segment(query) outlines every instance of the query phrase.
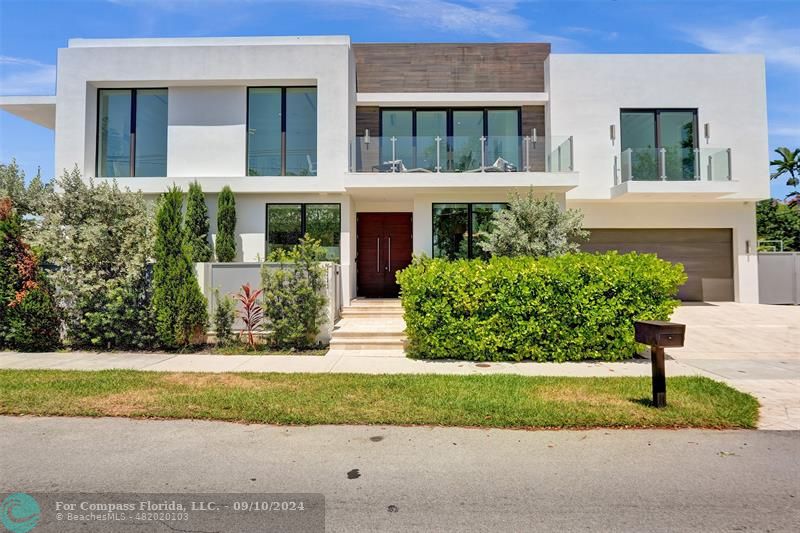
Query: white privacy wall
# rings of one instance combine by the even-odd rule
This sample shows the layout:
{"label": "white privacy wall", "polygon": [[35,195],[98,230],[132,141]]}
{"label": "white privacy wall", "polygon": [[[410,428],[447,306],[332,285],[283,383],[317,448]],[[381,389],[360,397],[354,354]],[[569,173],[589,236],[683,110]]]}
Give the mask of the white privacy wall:
{"label": "white privacy wall", "polygon": [[[754,200],[769,197],[769,179],[765,76],[763,56],[753,55],[657,55],[551,54],[547,61],[547,88],[550,98],[548,109],[549,130],[573,136],[575,169],[580,173],[580,185],[567,194],[567,200],[608,199],[614,182],[613,171],[614,155],[619,154],[620,108],[698,108],[699,140],[700,148],[732,148],[732,178],[738,181],[737,193],[725,199]],[[710,123],[711,136],[707,143],[703,135],[704,123]],[[616,128],[616,141],[612,143],[609,130],[612,123]]]}
{"label": "white privacy wall", "polygon": [[[58,59],[55,159],[57,172],[77,166],[85,176],[95,176],[97,88],[167,87],[169,91],[168,176],[163,178],[131,178],[118,180],[122,185],[152,193],[161,192],[174,181],[181,185],[197,177],[207,192],[215,192],[228,183],[237,191],[261,192],[302,190],[309,191],[342,191],[343,176],[348,167],[353,95],[349,37],[269,37],[190,39],[71,40],[69,48],[59,50]],[[318,176],[273,177],[250,180],[245,176],[246,139],[246,86],[287,86],[316,85],[318,89]]]}

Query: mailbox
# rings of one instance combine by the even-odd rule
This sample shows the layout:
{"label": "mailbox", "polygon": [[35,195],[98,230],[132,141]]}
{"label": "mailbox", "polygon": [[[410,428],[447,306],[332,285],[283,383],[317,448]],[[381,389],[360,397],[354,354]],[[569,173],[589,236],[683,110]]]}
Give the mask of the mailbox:
{"label": "mailbox", "polygon": [[681,324],[663,321],[636,321],[634,325],[636,341],[651,346],[652,390],[654,407],[666,407],[666,384],[664,347],[680,347],[684,346],[685,325]]}
{"label": "mailbox", "polygon": [[634,323],[635,331],[635,341],[652,346],[669,347],[681,347],[684,345],[685,325],[671,322],[661,321],[638,321]]}

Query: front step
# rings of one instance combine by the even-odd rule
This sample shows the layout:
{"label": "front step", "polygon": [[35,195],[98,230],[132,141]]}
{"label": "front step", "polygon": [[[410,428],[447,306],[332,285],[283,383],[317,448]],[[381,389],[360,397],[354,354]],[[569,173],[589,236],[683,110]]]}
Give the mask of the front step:
{"label": "front step", "polygon": [[343,308],[341,314],[342,318],[335,326],[330,343],[331,349],[346,350],[389,350],[397,352],[404,349],[405,337],[405,323],[403,319],[403,312],[399,299],[370,299],[358,298],[351,301],[349,306]]}
{"label": "front step", "polygon": [[398,337],[382,335],[343,337],[334,335],[330,342],[330,348],[338,350],[403,350],[405,345],[405,336]]}

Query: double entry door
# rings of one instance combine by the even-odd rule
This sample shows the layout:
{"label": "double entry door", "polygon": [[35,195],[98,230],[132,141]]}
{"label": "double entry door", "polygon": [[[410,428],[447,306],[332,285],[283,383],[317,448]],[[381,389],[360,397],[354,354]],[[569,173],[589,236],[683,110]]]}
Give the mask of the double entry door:
{"label": "double entry door", "polygon": [[408,266],[412,258],[412,213],[357,213],[357,294],[364,297],[393,298],[399,296],[399,287],[396,282],[396,272]]}

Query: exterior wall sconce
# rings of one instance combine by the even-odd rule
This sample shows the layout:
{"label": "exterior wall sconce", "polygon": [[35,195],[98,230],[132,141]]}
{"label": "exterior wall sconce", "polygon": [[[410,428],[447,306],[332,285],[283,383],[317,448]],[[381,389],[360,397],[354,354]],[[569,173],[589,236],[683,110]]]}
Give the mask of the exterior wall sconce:
{"label": "exterior wall sconce", "polygon": [[533,128],[532,131],[531,139],[533,143],[534,148],[535,147],[537,142],[537,132],[536,128]]}
{"label": "exterior wall sconce", "polygon": [[711,136],[710,123],[705,123],[704,126],[704,136],[707,144],[709,143],[710,137]]}
{"label": "exterior wall sconce", "polygon": [[612,143],[612,145],[614,145],[616,138],[616,128],[615,124],[611,124],[610,127],[609,131],[610,135],[610,139]]}
{"label": "exterior wall sconce", "polygon": [[371,142],[369,129],[365,129],[364,140],[363,139],[364,144],[368,146],[370,143]]}

